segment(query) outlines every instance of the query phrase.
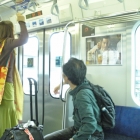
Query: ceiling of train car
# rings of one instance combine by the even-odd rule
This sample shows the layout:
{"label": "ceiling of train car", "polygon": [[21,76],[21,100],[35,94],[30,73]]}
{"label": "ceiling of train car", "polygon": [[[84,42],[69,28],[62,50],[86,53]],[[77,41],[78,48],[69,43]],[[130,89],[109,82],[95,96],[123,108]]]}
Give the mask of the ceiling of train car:
{"label": "ceiling of train car", "polygon": [[[16,1],[17,3],[20,2],[20,3],[26,0],[0,0],[0,5],[4,5],[3,4],[10,6],[14,4],[15,4]],[[45,3],[53,1],[54,0],[34,0],[35,2],[40,3]],[[29,0],[26,1],[28,2]]]}
{"label": "ceiling of train car", "polygon": [[[7,10],[14,10],[11,8],[10,7],[16,3],[12,2],[14,1],[6,0],[0,0],[0,13],[6,12]],[[6,4],[4,4],[5,2]],[[9,3],[9,1],[10,1],[10,2]],[[6,3],[6,2],[7,2],[8,3]],[[11,9],[9,9],[9,8],[10,8]]]}
{"label": "ceiling of train car", "polygon": [[[113,24],[117,22],[133,21],[131,20],[134,19],[138,20],[140,18],[139,14],[136,13],[140,13],[140,8],[139,11],[136,12],[135,10],[133,14],[133,12],[129,15],[125,15],[125,13],[123,18],[119,16],[118,15],[117,20],[115,15],[115,17],[111,15],[113,17],[108,17],[112,19],[113,20],[108,20],[108,18],[104,17],[107,15],[103,15],[104,19],[101,18],[103,17],[98,17],[98,22],[99,20],[98,24],[97,22],[94,21],[97,20],[96,17],[94,20],[92,17],[92,21],[89,19],[84,19],[89,22],[87,22],[91,27],[91,25],[94,26],[94,27],[100,24],[102,25],[103,23],[103,25],[106,24]],[[7,12],[7,10],[9,14],[11,14],[15,12],[16,11],[12,8],[10,7],[16,4],[15,3],[14,1],[25,1],[23,0],[0,0],[0,15],[1,17],[1,13]],[[40,4],[44,3],[48,3],[54,0],[34,0],[35,2]],[[117,0],[115,1],[119,1],[121,4],[123,0]],[[60,1],[62,0],[58,0],[58,2]],[[111,1],[113,0],[109,0],[107,1]],[[128,16],[132,15],[131,16],[131,17]],[[28,1],[30,0],[26,0]],[[95,24],[97,23],[97,25]],[[111,23],[108,23],[109,22]]]}
{"label": "ceiling of train car", "polygon": [[[15,1],[18,1],[16,2],[21,1],[25,1],[23,0],[0,0],[0,13],[5,12],[8,10],[10,10],[14,11],[11,7],[11,6],[15,5]],[[53,1],[54,0],[35,0],[36,3],[45,3]]]}

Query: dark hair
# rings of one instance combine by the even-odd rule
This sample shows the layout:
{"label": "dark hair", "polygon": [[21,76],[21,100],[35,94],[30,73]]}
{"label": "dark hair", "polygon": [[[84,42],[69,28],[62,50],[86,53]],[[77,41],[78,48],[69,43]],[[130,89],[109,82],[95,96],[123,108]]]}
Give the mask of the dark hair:
{"label": "dark hair", "polygon": [[79,85],[84,81],[86,74],[87,69],[86,66],[83,61],[75,58],[70,58],[68,62],[63,65],[63,72],[68,78],[72,83],[72,84],[77,85]]}
{"label": "dark hair", "polygon": [[13,26],[14,27],[12,22],[10,21],[3,21],[1,22],[0,23],[0,42],[1,42],[5,39],[9,37],[12,38],[14,38],[13,30]]}

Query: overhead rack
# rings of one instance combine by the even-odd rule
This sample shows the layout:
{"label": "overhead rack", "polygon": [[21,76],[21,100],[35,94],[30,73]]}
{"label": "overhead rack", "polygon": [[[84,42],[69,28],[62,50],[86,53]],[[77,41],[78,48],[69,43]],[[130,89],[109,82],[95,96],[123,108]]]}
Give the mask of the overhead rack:
{"label": "overhead rack", "polygon": [[89,27],[94,27],[107,25],[111,25],[115,24],[124,23],[132,21],[136,21],[140,20],[140,11],[138,10],[135,10],[131,11],[122,13],[116,14],[111,15],[102,17],[95,17],[80,19],[77,21],[74,22],[76,23],[80,22],[82,23],[91,26]]}

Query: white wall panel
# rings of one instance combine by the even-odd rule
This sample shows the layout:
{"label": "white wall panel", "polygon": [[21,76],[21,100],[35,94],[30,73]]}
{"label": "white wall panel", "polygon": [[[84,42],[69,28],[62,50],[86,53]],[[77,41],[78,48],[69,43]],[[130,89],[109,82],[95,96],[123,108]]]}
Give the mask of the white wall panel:
{"label": "white wall panel", "polygon": [[[106,26],[95,27],[95,34],[96,36],[103,35],[108,35],[120,33],[122,34],[122,65],[120,66],[111,66],[91,65],[87,65],[87,78],[93,82],[94,84],[98,84],[104,87],[110,94],[114,101],[116,105],[133,106],[137,106],[132,99],[131,94],[131,53],[131,49],[134,49],[131,46],[131,33],[134,22],[130,22],[132,23],[117,24],[112,31],[109,32]],[[80,58],[84,60],[85,64],[86,62],[86,46],[85,37],[81,37],[80,40],[81,53],[81,57]]]}

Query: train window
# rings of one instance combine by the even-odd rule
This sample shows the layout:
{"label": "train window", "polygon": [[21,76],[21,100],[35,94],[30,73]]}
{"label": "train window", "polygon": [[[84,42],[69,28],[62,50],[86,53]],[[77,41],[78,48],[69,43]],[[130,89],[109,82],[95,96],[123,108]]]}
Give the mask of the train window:
{"label": "train window", "polygon": [[133,34],[133,42],[132,40],[135,49],[132,56],[133,56],[134,62],[134,66],[133,75],[132,73],[133,77],[131,78],[135,79],[134,84],[131,85],[133,86],[132,89],[133,89],[132,94],[133,100],[134,100],[136,104],[140,106],[140,64],[139,62],[140,58],[140,54],[139,56],[140,52],[140,40],[139,42],[140,34],[140,22],[137,22],[134,27]]}
{"label": "train window", "polygon": [[[24,45],[23,50],[23,89],[25,94],[30,94],[29,89],[29,83],[28,78],[32,78],[36,80],[37,82],[38,80],[38,44],[39,42],[37,37],[34,36],[29,38],[27,43]],[[32,93],[34,96],[34,86],[32,89]]]}
{"label": "train window", "polygon": [[[61,66],[62,62],[62,55],[63,57],[64,64],[66,62],[67,62],[70,57],[70,43],[71,37],[69,33],[66,35],[66,39],[65,41],[66,41],[65,47],[64,51],[65,50],[64,56],[61,54],[63,54],[63,50],[64,36],[64,32],[55,32],[57,33],[53,33],[50,39],[50,92],[51,96],[55,98],[59,98],[60,95],[58,94],[54,94],[54,92],[53,92],[55,87],[60,84],[60,82],[62,75],[62,70]],[[63,87],[62,94],[62,98],[66,97],[65,96],[65,93],[68,88],[68,85],[64,85]]]}

